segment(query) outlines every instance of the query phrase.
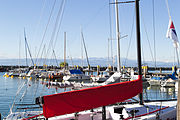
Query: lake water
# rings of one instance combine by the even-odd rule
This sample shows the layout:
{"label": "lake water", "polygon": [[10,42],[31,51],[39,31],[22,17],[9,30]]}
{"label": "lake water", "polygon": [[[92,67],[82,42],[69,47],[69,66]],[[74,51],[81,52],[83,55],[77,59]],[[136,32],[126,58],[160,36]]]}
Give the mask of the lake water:
{"label": "lake water", "polygon": [[[58,89],[46,87],[46,86],[42,84],[42,81],[38,80],[32,80],[15,78],[9,78],[3,77],[4,73],[0,73],[0,112],[2,115],[2,119],[3,117],[3,116],[7,116],[12,105],[14,100],[15,100],[15,103],[28,104],[32,103],[31,104],[35,103],[35,98],[39,96],[51,94],[53,94],[57,92],[59,93],[65,91],[65,90],[68,91],[71,89]],[[144,89],[144,99],[166,99],[177,98],[175,88],[171,88],[153,87],[148,87]],[[21,87],[21,91],[20,91],[17,96],[17,91],[20,90]],[[15,106],[13,110],[14,112],[15,110]],[[16,96],[16,100],[15,98]]]}

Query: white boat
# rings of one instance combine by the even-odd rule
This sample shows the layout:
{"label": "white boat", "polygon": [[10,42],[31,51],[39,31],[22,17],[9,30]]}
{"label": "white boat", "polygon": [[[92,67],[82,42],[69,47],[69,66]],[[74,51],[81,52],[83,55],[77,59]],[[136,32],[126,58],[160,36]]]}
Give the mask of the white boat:
{"label": "white boat", "polygon": [[170,77],[169,79],[165,80],[162,81],[161,84],[162,87],[175,87],[176,81],[171,79]]}
{"label": "white boat", "polygon": [[159,77],[153,77],[148,81],[151,86],[160,86],[162,81],[163,80]]}
{"label": "white boat", "polygon": [[75,70],[69,70],[69,73],[63,77],[63,80],[72,81],[77,81],[75,82],[82,81],[90,81],[90,76],[84,74],[79,70],[73,69]]}
{"label": "white boat", "polygon": [[25,118],[37,115],[38,114],[42,114],[42,111],[27,111],[25,112],[13,112],[8,115],[8,116],[3,119],[4,120],[23,120],[21,119]]}
{"label": "white boat", "polygon": [[41,75],[42,72],[46,72],[46,70],[36,69],[31,69],[27,74],[26,76],[28,77],[37,78]]}
{"label": "white boat", "polygon": [[[44,119],[55,120],[68,120],[72,119],[85,120],[98,120],[102,119],[118,120],[122,119],[126,120],[130,119],[141,120],[168,119],[176,119],[176,108],[177,102],[157,102],[143,103],[142,95],[143,89],[142,84],[141,59],[140,31],[137,31],[138,57],[138,79],[136,80],[116,83],[121,80],[120,65],[120,59],[118,56],[118,71],[116,72],[104,83],[106,85],[96,87],[79,90],[72,91],[49,95],[41,96],[35,99],[37,104],[43,107],[43,112],[38,115],[33,116],[25,119],[30,119],[44,116]],[[140,104],[134,104],[121,106],[117,105],[113,106],[108,106],[117,103],[123,102],[139,94],[140,96]],[[104,107],[98,112],[91,110],[98,108],[106,105],[106,111]],[[137,14],[138,15],[139,5],[139,0],[136,0],[136,6]],[[116,5],[116,10],[118,10],[118,3]],[[119,41],[119,30],[117,35]],[[137,15],[137,19],[139,18]],[[115,2],[117,3],[117,0]],[[136,26],[139,27],[139,25]]]}
{"label": "white boat", "polygon": [[109,75],[100,75],[96,76],[91,76],[92,81],[95,82],[101,83],[106,81],[109,77]]}

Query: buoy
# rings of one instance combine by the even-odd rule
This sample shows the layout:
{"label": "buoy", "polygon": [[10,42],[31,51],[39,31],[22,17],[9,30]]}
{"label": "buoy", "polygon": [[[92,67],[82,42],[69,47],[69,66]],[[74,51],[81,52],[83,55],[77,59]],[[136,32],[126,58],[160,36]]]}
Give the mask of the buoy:
{"label": "buoy", "polygon": [[13,76],[12,74],[11,78],[15,77]]}
{"label": "buoy", "polygon": [[6,77],[9,77],[9,75],[6,75]]}
{"label": "buoy", "polygon": [[30,81],[32,78],[33,77],[30,77]]}
{"label": "buoy", "polygon": [[2,76],[5,77],[5,75]]}
{"label": "buoy", "polygon": [[25,77],[22,78],[25,79]]}

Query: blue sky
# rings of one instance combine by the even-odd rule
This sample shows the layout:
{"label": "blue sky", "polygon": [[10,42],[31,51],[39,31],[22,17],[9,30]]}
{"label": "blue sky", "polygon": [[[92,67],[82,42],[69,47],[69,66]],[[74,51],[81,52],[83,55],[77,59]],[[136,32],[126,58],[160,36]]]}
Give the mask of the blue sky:
{"label": "blue sky", "polygon": [[[108,38],[110,38],[109,0],[66,0],[64,12],[60,29],[58,36],[57,42],[53,42],[52,44],[56,44],[54,48],[57,58],[63,58],[63,48],[64,32],[68,33],[67,34],[67,56],[74,58],[78,58],[81,57],[81,47],[80,26],[82,27],[89,57],[108,57]],[[0,17],[1,15],[0,24],[0,41],[1,39],[0,56],[2,58],[19,58],[19,41],[21,41],[20,52],[21,59],[25,57],[24,42],[23,30],[26,29],[27,38],[33,57],[37,54],[48,19],[54,0],[0,0]],[[165,0],[154,0],[155,6],[155,27],[156,35],[155,33],[156,43],[156,57],[157,61],[164,61],[166,62],[174,60],[174,49],[172,43],[172,41],[166,38],[166,33],[169,19],[166,5]],[[154,42],[153,35],[153,19],[152,0],[140,0],[141,28],[141,34],[143,57],[146,60],[151,61],[152,59],[147,39],[147,35],[149,39],[151,45],[151,49],[153,49]],[[121,40],[121,57],[126,57],[128,46],[130,39],[132,26],[135,21],[134,16],[135,13],[134,8],[134,4],[126,4],[122,5],[119,5],[119,13],[120,31],[122,36],[127,35],[129,36]],[[44,41],[43,46],[46,45],[44,51],[49,50],[48,58],[52,58],[52,52],[51,48],[48,48],[54,26],[59,7],[61,4],[62,0],[56,0],[56,4]],[[180,5],[180,0],[170,0],[169,3],[170,12],[176,29],[177,35],[179,35],[180,27],[180,20],[179,13],[180,9],[178,5]],[[131,44],[128,56],[129,59],[136,59],[136,50],[135,23],[133,28]],[[114,5],[111,5],[110,10],[111,8],[112,22],[112,37],[115,38],[115,28]],[[117,41],[113,40],[113,57],[116,53],[116,42]],[[145,30],[148,31],[146,36]],[[42,11],[43,7],[44,9],[43,13]]]}

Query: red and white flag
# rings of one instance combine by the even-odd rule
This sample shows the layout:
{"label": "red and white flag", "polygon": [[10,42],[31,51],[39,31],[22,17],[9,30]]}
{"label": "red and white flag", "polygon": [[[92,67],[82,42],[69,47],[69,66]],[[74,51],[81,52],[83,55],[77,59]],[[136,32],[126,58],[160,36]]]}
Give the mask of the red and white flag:
{"label": "red and white flag", "polygon": [[170,18],[169,23],[169,24],[167,32],[166,37],[172,39],[173,40],[173,44],[175,48],[178,48],[179,47],[179,43],[177,35],[175,29],[174,25],[172,20]]}

